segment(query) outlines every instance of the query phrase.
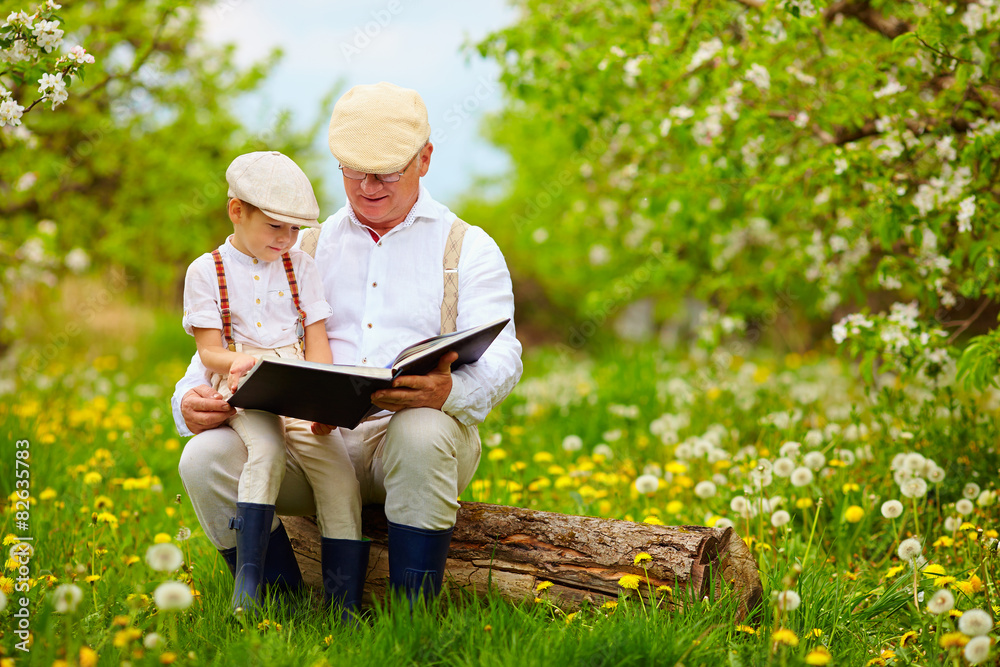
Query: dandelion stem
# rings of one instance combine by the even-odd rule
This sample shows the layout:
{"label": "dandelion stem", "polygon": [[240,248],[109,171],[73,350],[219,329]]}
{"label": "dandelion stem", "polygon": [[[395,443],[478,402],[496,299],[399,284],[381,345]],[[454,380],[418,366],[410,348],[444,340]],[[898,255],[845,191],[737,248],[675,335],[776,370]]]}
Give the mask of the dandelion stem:
{"label": "dandelion stem", "polygon": [[803,559],[802,564],[804,568],[808,562],[808,557],[814,537],[822,504],[822,498],[817,499],[816,508],[810,533]]}

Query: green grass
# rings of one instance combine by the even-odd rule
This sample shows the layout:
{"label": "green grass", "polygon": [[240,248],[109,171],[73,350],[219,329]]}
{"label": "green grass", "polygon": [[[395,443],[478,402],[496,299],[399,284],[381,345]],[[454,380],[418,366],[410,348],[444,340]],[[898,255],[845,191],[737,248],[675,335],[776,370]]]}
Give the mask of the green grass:
{"label": "green grass", "polygon": [[[914,570],[895,553],[902,537],[920,536],[926,564],[941,569],[915,573],[926,600],[943,585],[954,589],[958,610],[996,605],[996,560],[985,547],[998,525],[994,495],[975,505],[964,526],[944,527],[969,480],[994,491],[997,466],[996,397],[930,390],[927,401],[915,400],[913,387],[890,385],[876,393],[856,383],[849,365],[816,354],[777,359],[764,354],[720,368],[709,361],[649,347],[615,349],[585,360],[545,350],[529,352],[520,388],[480,426],[485,445],[480,470],[463,498],[553,511],[668,524],[710,524],[729,519],[758,559],[765,595],[756,628],[741,628],[731,604],[689,601],[683,613],[652,608],[624,590],[617,607],[561,611],[544,597],[513,604],[494,594],[479,598],[453,589],[432,609],[410,614],[406,605],[376,606],[356,629],[334,623],[309,595],[274,601],[255,619],[234,620],[228,612],[231,576],[198,526],[175,469],[183,442],[174,434],[167,399],[193,348],[170,314],[156,316],[142,338],[150,344],[130,350],[110,338],[89,339],[48,360],[39,374],[18,378],[18,391],[0,399],[0,429],[7,444],[0,465],[0,489],[8,500],[0,520],[2,534],[16,533],[14,441],[30,440],[30,535],[35,537],[28,606],[34,642],[28,655],[16,651],[14,571],[6,566],[7,607],[0,612],[2,657],[26,664],[89,663],[94,650],[98,664],[336,665],[700,665],[797,665],[823,657],[815,650],[824,645],[837,665],[963,663],[960,647],[942,646],[957,619],[930,614],[913,600]],[[776,475],[764,489],[751,478],[764,459],[774,462],[785,441],[803,442],[802,451],[820,451],[826,460],[804,487]],[[915,451],[939,464],[946,476],[922,498],[905,499],[893,479],[893,457]],[[198,594],[190,608],[174,612],[160,611],[148,598],[161,582],[182,579]],[[185,567],[174,573],[155,573],[142,559],[156,539],[174,541],[184,552]],[[779,495],[792,520],[780,529],[771,525],[769,511],[742,517],[729,504],[739,494],[752,505]],[[54,613],[54,591],[67,582],[80,586],[84,596],[73,613]],[[770,597],[783,590],[798,592],[802,605],[783,614]],[[889,498],[904,500],[904,515],[890,522],[878,509]],[[640,493],[633,482],[646,470],[660,478],[656,492]],[[714,496],[695,496],[694,486],[717,475]],[[775,644],[779,627],[793,632],[797,646]],[[160,646],[143,646],[151,632],[165,638]],[[192,531],[188,540],[175,537],[185,527]]]}

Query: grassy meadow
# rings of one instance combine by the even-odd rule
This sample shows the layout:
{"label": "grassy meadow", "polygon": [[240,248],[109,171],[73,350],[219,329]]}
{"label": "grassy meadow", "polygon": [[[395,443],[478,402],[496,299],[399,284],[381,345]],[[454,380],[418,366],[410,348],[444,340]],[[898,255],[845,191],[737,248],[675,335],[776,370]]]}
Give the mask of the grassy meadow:
{"label": "grassy meadow", "polygon": [[[33,537],[26,577],[16,557],[6,558],[0,584],[0,664],[51,665],[424,665],[932,665],[997,664],[991,617],[997,616],[997,431],[994,425],[1000,392],[973,395],[882,378],[879,388],[866,386],[849,363],[820,353],[741,357],[649,345],[567,355],[553,349],[532,349],[525,354],[525,375],[515,393],[481,425],[484,450],[479,472],[462,499],[659,524],[732,525],[757,557],[765,594],[759,624],[743,624],[730,604],[691,600],[682,613],[667,609],[662,591],[643,601],[625,579],[618,602],[568,614],[548,600],[542,583],[535,598],[513,606],[495,595],[479,599],[454,590],[431,609],[374,608],[358,628],[340,627],[304,592],[283,604],[271,599],[259,617],[235,619],[227,613],[232,578],[199,527],[176,471],[183,440],[173,431],[168,398],[194,346],[179,327],[179,315],[108,305],[82,329],[48,324],[7,356],[0,379],[0,427],[4,440],[0,487],[6,500],[0,520],[5,550],[16,555],[18,537]],[[164,572],[149,551],[156,544],[173,544],[184,563]],[[15,631],[26,614],[29,644]]]}

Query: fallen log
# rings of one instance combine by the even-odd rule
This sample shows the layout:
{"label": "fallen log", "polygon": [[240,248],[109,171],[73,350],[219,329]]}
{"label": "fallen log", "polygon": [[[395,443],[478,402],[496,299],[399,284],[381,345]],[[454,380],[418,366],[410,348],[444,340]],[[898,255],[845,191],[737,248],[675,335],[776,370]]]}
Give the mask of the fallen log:
{"label": "fallen log", "polygon": [[[762,587],[756,563],[747,546],[733,530],[695,526],[659,526],[625,521],[576,516],[482,503],[461,502],[445,572],[445,584],[482,595],[491,589],[514,602],[534,599],[537,585],[545,580],[553,584],[544,592],[548,599],[565,611],[616,600],[623,591],[618,582],[624,574],[639,575],[642,584],[631,594],[660,597],[655,588],[669,585],[672,606],[682,606],[684,601],[734,594],[738,601],[738,617],[745,620],[761,599]],[[366,586],[366,598],[384,596],[388,574],[387,525],[382,506],[366,506],[363,512],[363,534],[373,540]],[[319,531],[312,517],[282,517],[307,584],[321,588]],[[639,566],[633,561],[639,553],[648,553],[652,559]]]}

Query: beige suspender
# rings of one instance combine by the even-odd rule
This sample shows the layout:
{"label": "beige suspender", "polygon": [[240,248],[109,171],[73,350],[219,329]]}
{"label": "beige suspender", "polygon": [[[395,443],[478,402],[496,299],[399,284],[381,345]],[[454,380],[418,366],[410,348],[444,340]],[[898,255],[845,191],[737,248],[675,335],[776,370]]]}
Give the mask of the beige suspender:
{"label": "beige suspender", "polygon": [[459,283],[458,268],[464,236],[470,225],[456,217],[451,227],[445,247],[443,262],[443,269],[444,293],[441,308],[441,334],[455,332],[458,313],[458,289]]}
{"label": "beige suspender", "polygon": [[[456,217],[451,226],[444,253],[443,262],[443,276],[444,294],[441,306],[441,333],[450,333],[455,331],[458,312],[458,268],[464,236],[470,225]],[[310,228],[301,232],[300,249],[315,258],[321,228]]]}

